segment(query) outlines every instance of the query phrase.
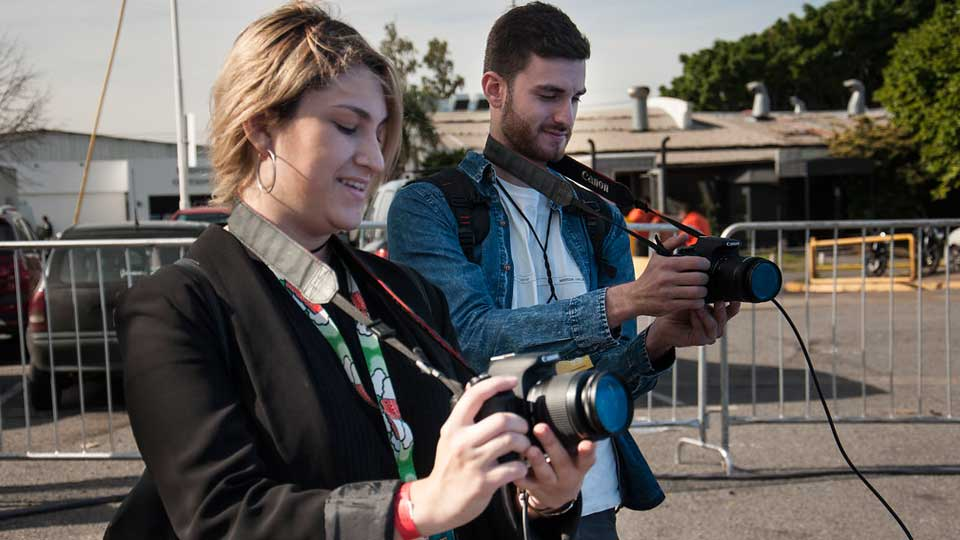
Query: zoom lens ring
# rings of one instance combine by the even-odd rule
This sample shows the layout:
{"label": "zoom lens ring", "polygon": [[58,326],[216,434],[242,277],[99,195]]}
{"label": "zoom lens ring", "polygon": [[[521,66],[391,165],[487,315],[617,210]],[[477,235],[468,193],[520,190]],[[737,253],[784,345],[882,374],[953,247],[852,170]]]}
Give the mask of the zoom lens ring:
{"label": "zoom lens ring", "polygon": [[543,412],[547,418],[535,418],[535,421],[547,421],[561,439],[566,438],[577,437],[579,433],[576,416],[576,411],[578,404],[576,400],[577,388],[580,377],[586,373],[565,373],[557,375],[547,382],[539,391],[543,399]]}

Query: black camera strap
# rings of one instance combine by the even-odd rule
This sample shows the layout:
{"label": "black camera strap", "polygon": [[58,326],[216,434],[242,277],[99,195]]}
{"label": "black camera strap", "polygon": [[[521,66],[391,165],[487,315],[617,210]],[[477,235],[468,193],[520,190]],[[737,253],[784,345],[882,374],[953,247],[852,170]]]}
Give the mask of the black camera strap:
{"label": "black camera strap", "polygon": [[[492,137],[488,135],[483,154],[491,163],[506,170],[549,199],[562,207],[572,209],[577,213],[599,219],[623,230],[661,255],[670,257],[671,253],[658,240],[654,242],[612,220],[584,203],[576,197],[573,187],[563,182],[551,173],[504,146]],[[614,203],[624,213],[635,207],[659,217],[680,230],[697,238],[705,235],[701,232],[651,209],[644,201],[634,198],[627,187],[588,167],[568,156],[564,156],[561,160],[548,163],[549,167],[578,185]]]}

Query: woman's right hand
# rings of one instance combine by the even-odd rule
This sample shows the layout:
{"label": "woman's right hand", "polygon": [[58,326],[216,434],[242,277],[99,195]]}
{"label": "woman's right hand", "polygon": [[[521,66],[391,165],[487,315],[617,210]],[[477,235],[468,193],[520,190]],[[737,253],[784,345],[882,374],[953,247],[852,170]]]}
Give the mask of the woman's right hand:
{"label": "woman's right hand", "polygon": [[498,462],[497,458],[511,452],[522,455],[532,445],[527,436],[529,425],[524,419],[514,413],[495,413],[475,423],[475,417],[486,400],[500,392],[513,389],[517,383],[516,377],[492,377],[467,388],[441,429],[434,466],[429,476],[413,482],[410,487],[410,499],[414,507],[414,521],[420,533],[427,536],[456,528],[471,521],[481,514],[498,488],[525,477],[529,467],[522,461]]}

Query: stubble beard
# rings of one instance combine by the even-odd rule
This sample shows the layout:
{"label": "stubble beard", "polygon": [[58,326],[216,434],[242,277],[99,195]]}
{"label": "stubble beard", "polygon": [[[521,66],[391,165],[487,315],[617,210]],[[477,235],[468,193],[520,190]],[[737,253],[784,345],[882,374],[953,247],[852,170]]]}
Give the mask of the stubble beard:
{"label": "stubble beard", "polygon": [[508,96],[504,108],[502,126],[502,132],[507,142],[516,152],[533,161],[540,162],[548,162],[557,161],[563,157],[566,144],[565,143],[555,151],[546,150],[537,145],[537,137],[539,133],[539,129],[531,125],[518,114],[513,107],[512,96]]}

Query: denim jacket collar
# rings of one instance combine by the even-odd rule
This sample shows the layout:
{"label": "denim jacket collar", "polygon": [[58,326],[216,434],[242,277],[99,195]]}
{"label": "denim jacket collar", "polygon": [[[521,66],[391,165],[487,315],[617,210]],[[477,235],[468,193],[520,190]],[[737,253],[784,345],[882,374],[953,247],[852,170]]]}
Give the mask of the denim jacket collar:
{"label": "denim jacket collar", "polygon": [[[551,201],[547,201],[550,206],[559,213],[563,241],[586,281],[589,291],[598,287],[598,277],[595,267],[593,249],[583,220],[569,214],[565,215],[562,208]],[[494,182],[497,177],[494,165],[481,154],[470,150],[459,165],[459,169],[476,183],[480,192],[491,201],[491,225],[498,223],[506,223],[506,214]],[[482,265],[488,277],[506,267],[508,273],[507,280],[502,290],[504,294],[497,296],[498,304],[503,308],[510,307],[512,300],[512,267],[509,242],[509,235],[488,235],[483,244],[495,241],[498,245],[493,250],[504,255],[507,260],[506,264],[498,264],[493,257],[484,257]],[[557,172],[550,171],[562,178]]]}

